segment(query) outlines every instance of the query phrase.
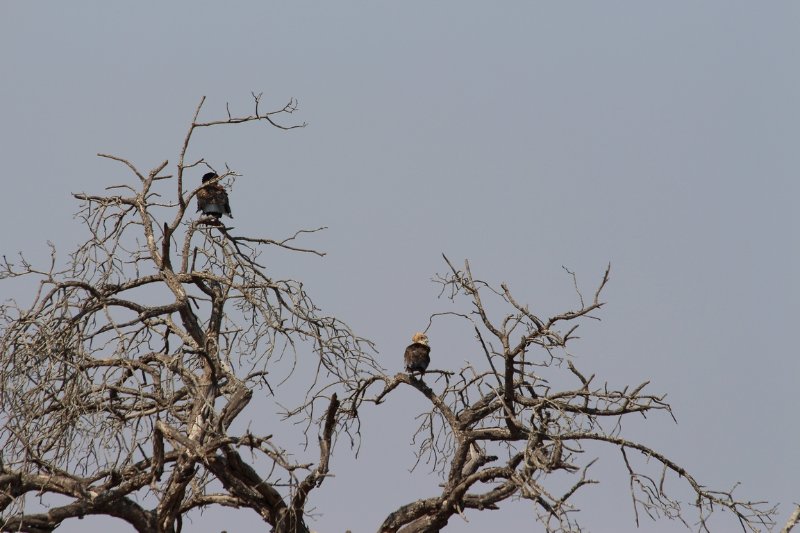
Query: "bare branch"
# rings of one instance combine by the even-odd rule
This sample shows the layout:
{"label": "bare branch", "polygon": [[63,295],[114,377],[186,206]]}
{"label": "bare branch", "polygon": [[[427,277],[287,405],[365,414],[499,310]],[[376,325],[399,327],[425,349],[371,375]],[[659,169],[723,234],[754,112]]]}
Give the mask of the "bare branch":
{"label": "bare branch", "polygon": [[782,529],[780,533],[789,533],[798,522],[800,522],[800,505],[797,505],[787,522]]}

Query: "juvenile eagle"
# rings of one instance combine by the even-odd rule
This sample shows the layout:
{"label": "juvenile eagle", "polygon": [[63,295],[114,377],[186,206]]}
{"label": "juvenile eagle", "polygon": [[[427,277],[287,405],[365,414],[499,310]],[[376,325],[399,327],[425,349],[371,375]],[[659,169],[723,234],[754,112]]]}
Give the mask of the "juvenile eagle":
{"label": "juvenile eagle", "polygon": [[[197,193],[197,211],[202,211],[203,215],[209,215],[219,220],[223,214],[233,219],[231,212],[228,196],[224,188],[219,183],[215,183],[204,186]],[[202,183],[206,183],[218,177],[215,172],[208,172],[202,178]]]}
{"label": "juvenile eagle", "polygon": [[417,372],[424,373],[430,362],[430,350],[428,338],[424,333],[416,333],[412,338],[412,343],[406,348],[404,356],[405,369],[408,373]]}

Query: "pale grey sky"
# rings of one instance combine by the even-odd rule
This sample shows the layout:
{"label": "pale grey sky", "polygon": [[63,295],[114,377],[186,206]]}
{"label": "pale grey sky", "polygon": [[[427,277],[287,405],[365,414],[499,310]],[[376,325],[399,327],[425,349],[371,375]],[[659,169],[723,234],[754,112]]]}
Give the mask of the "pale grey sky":
{"label": "pale grey sky", "polygon": [[[97,151],[120,155],[148,170],[167,158],[173,164],[198,98],[206,94],[205,117],[221,117],[228,101],[235,112],[250,112],[250,91],[263,92],[266,105],[277,108],[296,96],[306,129],[285,132],[254,125],[204,132],[193,147],[194,155],[241,172],[231,196],[237,230],[279,237],[304,227],[329,226],[309,242],[329,252],[326,258],[276,256],[275,266],[306,282],[319,304],[377,343],[384,366],[395,372],[411,333],[426,326],[428,314],[447,308],[429,278],[443,269],[442,252],[458,262],[468,257],[477,276],[492,282],[506,281],[519,298],[544,314],[570,309],[576,301],[562,264],[575,271],[588,292],[611,261],[612,275],[600,323],[585,324],[573,349],[578,367],[616,385],[652,380],[652,392],[667,392],[679,423],[658,416],[631,427],[633,434],[687,467],[706,485],[723,489],[741,480],[740,496],[781,504],[780,522],[800,499],[800,431],[797,400],[799,365],[793,330],[799,318],[797,180],[800,152],[800,3],[719,0],[702,2],[341,2],[324,4],[277,2],[6,2],[0,3],[0,148],[6,179],[0,252],[44,258],[48,239],[65,252],[83,236],[69,192],[97,192],[127,176],[121,167],[95,157]],[[421,402],[408,391],[371,413],[358,460],[340,446],[332,467],[336,475],[313,497],[321,516],[313,526],[323,533],[374,531],[386,514],[412,498],[430,495],[439,480],[407,469],[414,463],[409,434]],[[605,482],[582,490],[583,522],[593,532],[634,531],[633,515],[618,453],[603,453],[595,474]],[[515,503],[498,512],[468,514],[469,524],[452,519],[449,532],[538,531],[526,503]],[[470,337],[436,324],[430,332],[436,366],[443,369],[478,355]],[[195,516],[189,531],[243,531],[260,525],[253,512],[239,511],[233,528],[230,513]],[[677,524],[644,522],[642,531],[678,531]],[[59,531],[82,531],[100,520],[66,523]]]}

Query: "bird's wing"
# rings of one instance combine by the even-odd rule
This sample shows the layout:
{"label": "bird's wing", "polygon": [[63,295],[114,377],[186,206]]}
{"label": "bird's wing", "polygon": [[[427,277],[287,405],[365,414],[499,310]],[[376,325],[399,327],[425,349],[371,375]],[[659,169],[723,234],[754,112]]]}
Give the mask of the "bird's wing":
{"label": "bird's wing", "polygon": [[406,347],[404,354],[404,364],[407,369],[412,363],[413,361],[413,348],[411,345]]}
{"label": "bird's wing", "polygon": [[423,368],[426,369],[430,363],[430,347],[426,345],[420,345],[420,358],[422,361]]}
{"label": "bird's wing", "polygon": [[197,198],[197,211],[204,211],[210,200],[209,196],[209,192],[207,188],[203,188],[198,191],[196,196]]}
{"label": "bird's wing", "polygon": [[407,346],[404,356],[404,360],[406,368],[409,368],[425,370],[430,362],[429,351],[430,353],[430,348],[423,344],[419,343],[415,343]]}
{"label": "bird's wing", "polygon": [[227,193],[223,193],[225,194],[224,199],[224,206],[225,212],[229,217],[233,218]]}

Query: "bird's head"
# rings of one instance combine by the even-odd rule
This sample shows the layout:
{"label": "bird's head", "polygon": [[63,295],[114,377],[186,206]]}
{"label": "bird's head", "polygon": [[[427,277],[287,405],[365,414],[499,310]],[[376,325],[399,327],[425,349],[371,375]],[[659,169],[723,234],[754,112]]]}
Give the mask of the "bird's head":
{"label": "bird's head", "polygon": [[424,333],[418,332],[414,334],[412,338],[412,342],[427,345],[425,346],[429,345],[429,340],[426,334]]}
{"label": "bird's head", "polygon": [[202,176],[202,183],[205,183],[218,177],[218,175],[214,172],[209,172]]}

